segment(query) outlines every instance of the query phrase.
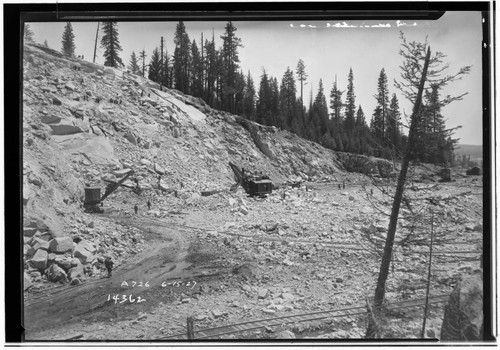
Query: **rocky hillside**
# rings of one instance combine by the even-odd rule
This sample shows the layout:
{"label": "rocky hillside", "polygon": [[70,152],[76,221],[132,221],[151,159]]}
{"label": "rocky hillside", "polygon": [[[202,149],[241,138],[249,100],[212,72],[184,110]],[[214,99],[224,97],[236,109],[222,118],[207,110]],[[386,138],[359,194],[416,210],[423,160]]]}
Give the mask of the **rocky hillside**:
{"label": "rocky hillside", "polygon": [[[229,162],[268,174],[275,184],[299,180],[321,181],[340,180],[347,159],[353,168],[353,157],[338,154],[288,132],[260,125],[230,114],[212,109],[201,100],[160,86],[147,79],[119,70],[65,57],[53,50],[38,45],[26,45],[24,49],[23,122],[23,189],[25,250],[26,268],[42,271],[61,253],[73,258],[77,243],[83,239],[82,248],[92,236],[94,245],[86,247],[85,258],[79,259],[82,264],[92,264],[98,269],[94,253],[109,251],[118,256],[135,252],[133,247],[140,242],[135,233],[126,232],[101,218],[83,213],[82,205],[85,186],[99,186],[104,191],[106,180],[119,180],[129,169],[133,169],[146,198],[167,195],[175,190],[184,201],[197,196],[203,191],[227,190],[235,181]],[[387,166],[387,162],[361,157],[352,170],[385,172],[380,164]],[[75,245],[59,249],[53,238],[71,236]],[[132,191],[122,188],[117,191],[125,203],[134,198]],[[117,237],[135,239],[131,246]],[[110,202],[118,197],[114,194],[109,197]],[[65,267],[79,265],[74,262]],[[134,186],[129,178],[128,184]]]}

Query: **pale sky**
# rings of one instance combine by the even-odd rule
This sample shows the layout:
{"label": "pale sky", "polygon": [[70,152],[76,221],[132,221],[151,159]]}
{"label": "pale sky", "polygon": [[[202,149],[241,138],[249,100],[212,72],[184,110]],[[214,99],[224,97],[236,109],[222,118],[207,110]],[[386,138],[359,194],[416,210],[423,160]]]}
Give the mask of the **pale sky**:
{"label": "pale sky", "polygon": [[[368,125],[376,103],[375,98],[378,76],[383,67],[388,77],[390,94],[397,93],[401,109],[410,115],[412,107],[393,86],[393,79],[399,77],[401,64],[399,31],[403,31],[408,40],[424,41],[427,35],[432,51],[444,52],[450,65],[449,74],[466,65],[473,65],[471,73],[442,91],[442,95],[470,92],[462,101],[454,102],[443,110],[447,127],[463,126],[455,134],[463,144],[482,145],[482,69],[481,54],[482,36],[480,12],[467,12],[449,11],[438,21],[348,21],[344,23],[335,21],[265,21],[234,21],[237,37],[241,38],[243,46],[239,48],[240,67],[246,75],[250,69],[257,91],[263,67],[269,75],[277,77],[279,83],[288,66],[295,71],[298,60],[303,59],[309,77],[303,93],[307,104],[312,86],[313,96],[317,94],[319,79],[323,79],[324,91],[329,104],[329,96],[336,74],[338,87],[346,91],[349,68],[353,68],[356,105],[362,105]],[[128,65],[131,52],[145,50],[148,55],[147,64],[154,48],[160,45],[160,37],[163,36],[168,53],[172,54],[174,49],[173,38],[177,22],[118,22],[120,44],[123,49],[121,56],[124,63]],[[86,60],[92,61],[97,22],[73,22],[77,55],[84,55]],[[198,22],[184,22],[191,41],[195,39],[199,48],[201,33],[210,40],[213,28],[217,47],[221,46],[225,22]],[[43,43],[46,38],[50,47],[60,50],[62,35],[65,23],[31,23],[36,42]],[[102,47],[97,56],[96,63],[103,64]]]}

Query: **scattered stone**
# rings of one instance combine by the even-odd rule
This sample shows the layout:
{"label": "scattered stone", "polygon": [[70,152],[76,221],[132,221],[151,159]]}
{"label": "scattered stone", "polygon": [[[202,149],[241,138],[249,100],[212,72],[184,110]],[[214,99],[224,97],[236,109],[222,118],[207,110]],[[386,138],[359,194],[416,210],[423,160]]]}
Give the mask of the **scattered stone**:
{"label": "scattered stone", "polygon": [[57,282],[66,280],[67,278],[66,272],[60,267],[56,264],[53,264],[47,269],[46,273],[48,280],[53,282]]}
{"label": "scattered stone", "polygon": [[73,286],[82,284],[82,281],[78,278],[74,278],[70,281],[70,285],[72,285]]}
{"label": "scattered stone", "polygon": [[196,321],[202,321],[206,319],[208,317],[204,314],[200,314],[193,316],[193,319]]}
{"label": "scattered stone", "polygon": [[268,309],[270,308],[265,308],[261,310],[263,311],[263,312],[267,314],[275,314],[276,312],[276,310]]}
{"label": "scattered stone", "polygon": [[81,127],[67,122],[66,123],[52,124],[48,125],[51,127],[53,136],[54,135],[67,135],[79,133],[82,133],[83,131]]}
{"label": "scattered stone", "polygon": [[137,141],[135,136],[130,132],[129,132],[125,135],[124,136],[128,141],[134,145],[137,145]]}
{"label": "scattered stone", "polygon": [[47,251],[40,249],[35,252],[35,254],[31,260],[31,262],[32,266],[40,270],[42,270],[46,269],[47,265],[48,255]]}
{"label": "scattered stone", "polygon": [[275,335],[277,340],[278,339],[296,339],[296,337],[294,333],[288,330],[284,330]]}
{"label": "scattered stone", "polygon": [[33,237],[30,244],[35,250],[42,249],[48,251],[49,249],[49,244],[48,242],[37,237]]}
{"label": "scattered stone", "polygon": [[74,246],[73,241],[70,237],[57,237],[52,239],[49,243],[49,250],[50,252],[59,253],[64,253],[72,251]]}
{"label": "scattered stone", "polygon": [[30,237],[34,236],[38,229],[37,227],[23,227],[23,235],[26,237]]}
{"label": "scattered stone", "polygon": [[61,118],[57,116],[53,115],[42,115],[41,118],[41,122],[45,124],[55,124],[60,122],[61,120]]}
{"label": "scattered stone", "polygon": [[216,318],[219,318],[225,315],[224,314],[224,313],[217,309],[215,309],[212,311],[212,315]]}
{"label": "scattered stone", "polygon": [[78,261],[78,264],[74,267],[70,268],[68,272],[68,276],[71,278],[84,277],[85,275],[84,269],[84,265],[82,264]]}
{"label": "scattered stone", "polygon": [[260,289],[258,293],[258,298],[260,299],[264,299],[268,296],[269,292],[269,290],[264,288],[265,289]]}
{"label": "scattered stone", "polygon": [[240,206],[239,211],[241,213],[245,215],[249,214],[248,213],[248,209],[246,207],[242,206]]}
{"label": "scattered stone", "polygon": [[32,280],[31,282],[31,278],[25,271],[24,274],[24,290],[26,290],[30,289],[33,285]]}
{"label": "scattered stone", "polygon": [[75,91],[76,89],[75,84],[74,86],[73,82],[69,81],[71,82],[69,82],[65,84],[65,88],[71,91]]}

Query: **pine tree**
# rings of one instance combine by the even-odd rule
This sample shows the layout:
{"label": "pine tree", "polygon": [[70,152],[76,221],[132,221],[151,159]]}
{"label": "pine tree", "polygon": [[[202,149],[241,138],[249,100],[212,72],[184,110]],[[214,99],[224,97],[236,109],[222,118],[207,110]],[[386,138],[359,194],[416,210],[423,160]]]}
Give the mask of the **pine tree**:
{"label": "pine tree", "polygon": [[397,97],[395,93],[393,93],[388,111],[387,120],[387,131],[388,139],[390,140],[390,144],[393,149],[400,150],[401,146],[401,137],[399,128],[400,124],[400,118],[401,114],[399,110],[399,103]]}
{"label": "pine tree", "polygon": [[377,89],[377,95],[373,95],[377,101],[377,105],[373,117],[373,129],[374,135],[381,145],[385,146],[387,143],[386,128],[387,130],[387,118],[389,106],[389,93],[387,83],[387,77],[384,68],[382,68],[379,75]]}
{"label": "pine tree", "polygon": [[359,127],[364,126],[366,126],[365,116],[363,111],[361,105],[359,105],[356,115],[356,118],[355,125]]}
{"label": "pine tree", "polygon": [[146,69],[146,67],[145,60],[147,56],[145,51],[144,49],[139,53],[139,57],[142,63],[141,71],[140,72],[143,77],[145,77]]}
{"label": "pine tree", "polygon": [[304,112],[303,105],[304,107],[303,93],[303,89],[304,83],[307,79],[308,75],[305,71],[305,65],[302,59],[299,59],[296,70],[297,76],[299,78],[296,78],[300,81],[301,93],[300,98],[300,102],[302,114],[302,118],[304,119]]}
{"label": "pine tree", "polygon": [[315,98],[313,105],[313,109],[318,119],[315,123],[318,129],[318,136],[325,135],[330,133],[329,126],[329,122],[328,109],[323,87],[322,79],[320,79],[319,84],[318,92]]}
{"label": "pine tree", "polygon": [[248,70],[248,74],[246,78],[246,82],[245,86],[243,104],[243,114],[247,119],[252,120],[254,119],[255,109],[255,92],[256,94],[254,83],[249,70]]}
{"label": "pine tree", "polygon": [[135,51],[132,51],[128,68],[131,74],[140,74],[141,70],[138,64],[138,60]]}
{"label": "pine tree", "polygon": [[218,62],[217,51],[215,47],[215,42],[213,37],[211,41],[206,40],[205,45],[204,44],[206,53],[205,57],[206,77],[206,95],[205,99],[210,106],[215,107],[215,99],[216,89],[215,84],[217,79],[218,73]]}
{"label": "pine tree", "polygon": [[189,68],[191,63],[190,44],[190,40],[185,27],[184,23],[181,21],[177,24],[174,39],[175,46],[173,62],[173,75],[175,88],[183,92],[188,93],[189,87]]}
{"label": "pine tree", "polygon": [[342,123],[341,109],[344,105],[342,101],[342,97],[343,91],[340,91],[337,87],[337,83],[336,78],[330,93],[330,107],[332,111],[331,116],[332,116],[332,120],[336,126],[336,127],[340,127]]}
{"label": "pine tree", "polygon": [[241,47],[241,39],[235,36],[236,28],[230,20],[226,25],[225,32],[221,37],[223,41],[223,45],[221,50],[222,70],[222,82],[224,90],[223,94],[224,98],[222,106],[225,110],[232,111],[234,110],[234,96],[236,92],[235,85],[236,72],[239,66],[238,47]]}
{"label": "pine tree", "polygon": [[34,41],[34,33],[31,27],[28,23],[25,23],[24,28],[24,38],[25,42],[29,42],[33,43]]}
{"label": "pine tree", "polygon": [[270,80],[270,88],[271,100],[270,98],[271,106],[270,110],[271,108],[272,121],[271,125],[276,126],[282,128],[284,124],[282,119],[278,116],[280,116],[279,101],[279,87],[278,82],[276,77],[272,77]]}
{"label": "pine tree", "polygon": [[199,50],[195,40],[194,39],[191,45],[192,66],[192,70],[191,77],[192,77],[191,84],[191,94],[197,97],[201,97],[203,92],[202,80],[203,76],[203,67],[201,59]]}
{"label": "pine tree", "polygon": [[270,82],[267,74],[265,70],[263,70],[260,83],[259,89],[258,100],[256,106],[256,121],[261,124],[266,125],[271,125],[272,121],[271,108],[271,91]]}
{"label": "pine tree", "polygon": [[242,71],[238,71],[236,75],[235,84],[235,89],[236,91],[235,95],[234,108],[234,113],[238,115],[243,116],[244,108],[244,96],[246,89],[246,80],[245,76]]}
{"label": "pine tree", "polygon": [[348,79],[348,85],[346,97],[345,108],[345,119],[344,123],[345,125],[345,129],[348,131],[353,129],[355,124],[355,98],[353,82],[353,75],[352,68],[350,68]]}
{"label": "pine tree", "polygon": [[153,81],[158,82],[160,81],[161,68],[160,53],[158,48],[154,48],[149,65],[149,67],[148,72],[149,70],[148,78]]}
{"label": "pine tree", "polygon": [[104,66],[107,66],[116,68],[120,68],[124,66],[122,60],[119,56],[119,52],[122,51],[119,41],[118,35],[117,22],[104,22],[102,29],[104,34],[101,40],[101,45],[105,50],[104,55],[105,59]]}
{"label": "pine tree", "polygon": [[74,57],[75,49],[74,38],[75,38],[71,22],[67,22],[62,36],[62,47],[61,52],[65,55],[70,57]]}
{"label": "pine tree", "polygon": [[281,118],[284,122],[284,127],[290,131],[292,127],[292,121],[295,115],[296,109],[296,89],[294,75],[293,71],[288,67],[283,76],[281,83],[280,90],[280,109],[282,118]]}

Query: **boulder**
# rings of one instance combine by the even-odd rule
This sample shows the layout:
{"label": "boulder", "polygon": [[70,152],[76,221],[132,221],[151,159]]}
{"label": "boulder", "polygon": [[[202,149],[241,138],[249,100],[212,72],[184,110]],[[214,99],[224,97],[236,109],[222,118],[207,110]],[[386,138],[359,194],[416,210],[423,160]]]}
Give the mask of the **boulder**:
{"label": "boulder", "polygon": [[79,133],[82,133],[83,131],[81,127],[69,122],[65,122],[67,123],[51,124],[50,125],[51,129],[52,127],[52,134],[55,135],[67,135]]}
{"label": "boulder", "polygon": [[212,312],[212,313],[214,317],[215,318],[219,318],[225,315],[224,314],[222,311],[221,311],[217,309],[214,309]]}
{"label": "boulder", "polygon": [[258,293],[258,298],[260,299],[264,299],[268,296],[269,292],[267,289],[263,288],[264,289],[260,289]]}
{"label": "boulder", "polygon": [[35,254],[31,260],[31,265],[36,268],[40,270],[42,270],[46,269],[47,265],[48,253],[44,250],[40,249],[35,252]]}
{"label": "boulder", "polygon": [[57,237],[52,239],[49,243],[49,250],[50,252],[59,253],[64,253],[72,251],[74,246],[73,241],[70,237]]}
{"label": "boulder", "polygon": [[75,278],[71,280],[70,285],[74,286],[76,285],[80,285],[82,283],[80,279],[76,278]]}
{"label": "boulder", "polygon": [[57,97],[53,97],[52,102],[55,105],[62,105],[62,101],[58,98]]}
{"label": "boulder", "polygon": [[79,243],[74,250],[73,253],[74,257],[78,258],[83,264],[91,260],[93,254],[88,250],[87,250],[85,246],[81,246]]}
{"label": "boulder", "polygon": [[166,171],[165,170],[164,168],[156,163],[154,165],[154,171],[161,175],[164,175]]}
{"label": "boulder", "polygon": [[126,169],[122,169],[113,171],[113,174],[118,177],[122,177],[124,176],[132,170],[127,168]]}
{"label": "boulder", "polygon": [[445,310],[441,331],[440,341],[475,341],[483,340],[484,315],[483,308],[483,280],[482,271],[475,274],[465,276],[456,286],[451,294]]}
{"label": "boulder", "polygon": [[75,249],[76,251],[76,248],[80,248],[80,247],[85,249],[89,251],[90,253],[94,254],[97,250],[95,246],[91,243],[85,240],[81,240],[78,244]]}
{"label": "boulder", "polygon": [[31,246],[28,244],[24,244],[23,248],[23,252],[25,256],[31,257],[35,254],[36,250]]}
{"label": "boulder", "polygon": [[65,256],[67,255],[60,256],[62,255],[57,255],[54,260],[54,262],[64,269],[66,271],[68,271],[72,266],[72,260],[71,256]]}
{"label": "boulder", "polygon": [[65,84],[65,88],[71,91],[75,91],[76,89],[76,88],[73,82],[69,81],[71,82],[69,82]]}
{"label": "boulder", "polygon": [[294,333],[288,330],[284,330],[276,334],[276,339],[295,339],[296,337]]}
{"label": "boulder", "polygon": [[246,207],[242,206],[240,206],[239,211],[241,213],[245,215],[249,214],[248,213],[248,209]]}
{"label": "boulder", "polygon": [[74,267],[70,268],[68,272],[68,277],[71,279],[82,277],[84,277],[84,265],[79,262],[81,261],[78,261],[78,264]]}
{"label": "boulder", "polygon": [[107,67],[109,68],[105,68],[103,73],[107,75],[113,76],[117,75],[116,74],[113,68]]}
{"label": "boulder", "polygon": [[46,271],[47,278],[49,281],[56,282],[63,281],[67,279],[67,276],[65,271],[60,267],[56,264],[52,264]]}
{"label": "boulder", "polygon": [[173,137],[175,138],[179,138],[180,134],[179,130],[178,128],[174,128],[173,131]]}
{"label": "boulder", "polygon": [[142,165],[149,166],[151,165],[151,161],[148,160],[143,158],[143,159],[140,160],[140,162]]}
{"label": "boulder", "polygon": [[137,145],[137,141],[135,136],[130,132],[123,136],[131,143],[135,145]]}
{"label": "boulder", "polygon": [[26,237],[30,237],[34,236],[38,229],[37,227],[23,227],[23,235]]}
{"label": "boulder", "polygon": [[30,244],[35,250],[42,249],[48,251],[49,249],[49,242],[37,237],[35,237],[31,240]]}
{"label": "boulder", "polygon": [[28,290],[33,284],[31,280],[31,278],[25,271],[24,273],[24,286],[23,290]]}
{"label": "boulder", "polygon": [[55,124],[60,122],[61,120],[61,118],[57,116],[53,115],[42,115],[41,118],[41,122],[45,124]]}

